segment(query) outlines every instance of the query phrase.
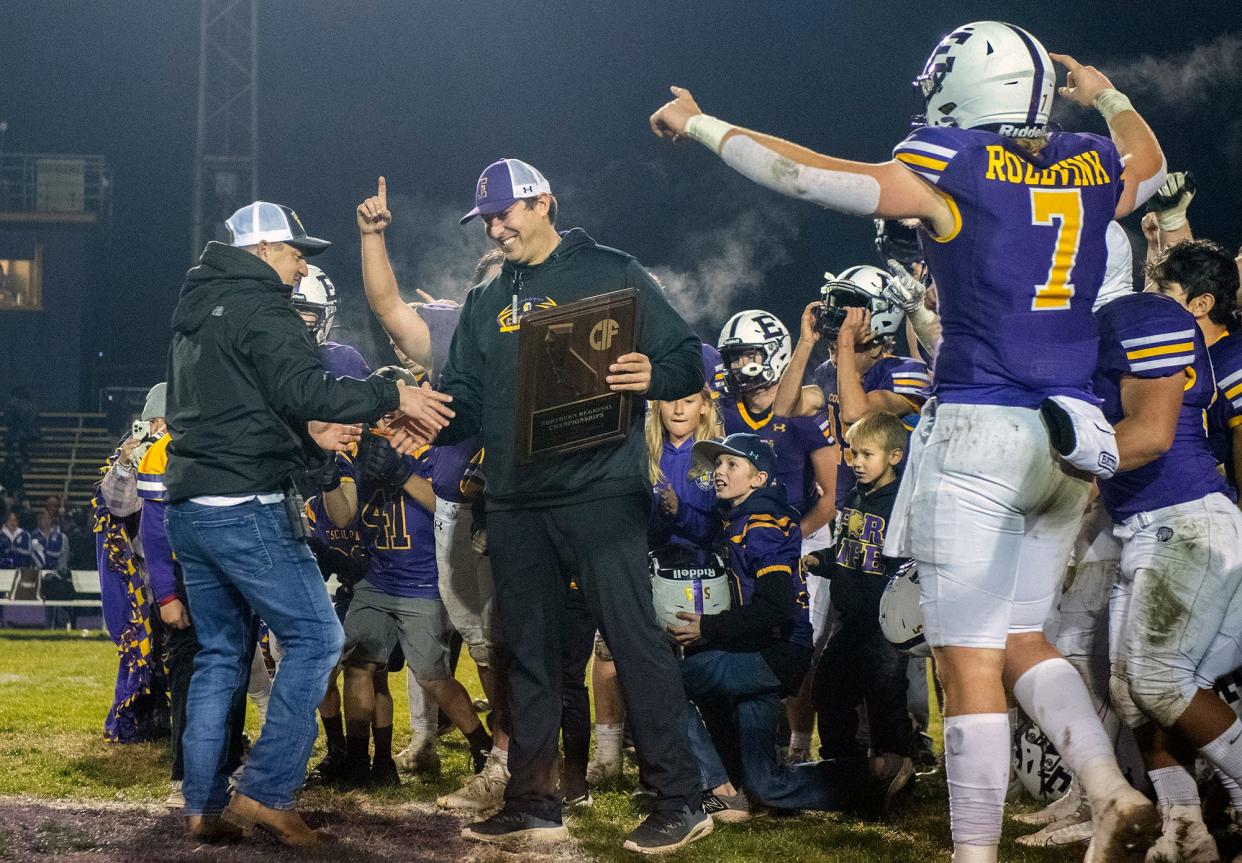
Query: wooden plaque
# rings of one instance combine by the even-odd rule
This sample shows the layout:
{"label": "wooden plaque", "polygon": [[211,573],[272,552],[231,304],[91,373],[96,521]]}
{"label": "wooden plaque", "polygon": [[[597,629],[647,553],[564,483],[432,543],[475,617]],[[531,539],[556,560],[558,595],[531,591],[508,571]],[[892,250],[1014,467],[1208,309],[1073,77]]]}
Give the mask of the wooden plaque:
{"label": "wooden plaque", "polygon": [[637,290],[628,289],[556,307],[534,311],[521,319],[519,332],[516,422],[516,459],[521,464],[624,440],[628,433],[632,407],[632,394],[611,392],[606,381],[609,366],[621,355],[635,351]]}

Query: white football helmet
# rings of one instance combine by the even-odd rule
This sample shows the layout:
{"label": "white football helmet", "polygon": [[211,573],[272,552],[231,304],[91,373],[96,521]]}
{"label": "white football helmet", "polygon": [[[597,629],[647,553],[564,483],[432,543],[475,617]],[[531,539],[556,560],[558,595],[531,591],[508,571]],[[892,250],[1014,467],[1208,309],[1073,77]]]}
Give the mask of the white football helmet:
{"label": "white football helmet", "polygon": [[[725,325],[719,337],[718,346],[725,369],[725,380],[728,391],[735,395],[751,390],[760,389],[778,382],[791,361],[792,343],[789,331],[774,314],[761,310],[747,310],[735,314]],[[751,352],[759,357],[734,368],[734,360]]]}
{"label": "white football helmet", "polygon": [[322,345],[327,341],[334,323],[337,305],[336,290],[330,278],[317,265],[307,264],[308,274],[300,279],[291,297],[293,308],[300,313],[309,312],[315,316],[314,322],[308,324],[315,338],[317,344]]}
{"label": "white football helmet", "polygon": [[901,651],[915,657],[924,658],[931,655],[931,650],[926,642],[920,602],[920,590],[917,571],[914,562],[910,561],[899,568],[897,575],[890,579],[880,599],[879,620],[881,630],[886,639]]}
{"label": "white football helmet", "polygon": [[672,545],[651,552],[649,556],[653,603],[657,618],[663,626],[682,626],[687,622],[679,619],[676,613],[716,614],[730,609],[732,601],[727,570],[718,556],[712,554],[705,563],[697,551]]}
{"label": "white football helmet", "polygon": [[1015,775],[1023,789],[1037,802],[1049,803],[1061,797],[1069,788],[1073,777],[1050,739],[1032,720],[1024,716],[1012,733],[1011,763]]}
{"label": "white football helmet", "polygon": [[960,26],[939,43],[914,83],[925,101],[925,125],[988,130],[1007,137],[1038,137],[1045,132],[1054,96],[1056,73],[1048,53],[1034,36],[1015,25],[994,21],[981,21]]}
{"label": "white football helmet", "polygon": [[821,298],[824,304],[820,314],[820,331],[834,340],[845,318],[845,311],[850,307],[867,308],[871,314],[870,325],[872,333],[879,337],[895,337],[905,317],[903,310],[891,303],[884,294],[892,289],[893,279],[889,273],[877,267],[869,265],[860,265],[849,268],[836,276],[825,272],[826,283],[821,287]]}

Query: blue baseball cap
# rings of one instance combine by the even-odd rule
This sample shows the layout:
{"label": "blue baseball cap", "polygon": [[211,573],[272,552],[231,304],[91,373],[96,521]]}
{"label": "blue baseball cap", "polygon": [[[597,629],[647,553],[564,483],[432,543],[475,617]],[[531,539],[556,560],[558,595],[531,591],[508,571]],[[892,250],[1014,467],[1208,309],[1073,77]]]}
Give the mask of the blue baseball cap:
{"label": "blue baseball cap", "polygon": [[546,178],[534,167],[518,159],[506,158],[497,161],[488,166],[479,177],[476,186],[475,207],[461,218],[460,224],[464,224],[480,215],[490,215],[502,212],[518,200],[533,197],[543,193],[551,193],[550,185]]}
{"label": "blue baseball cap", "polygon": [[693,444],[692,457],[695,466],[710,471],[714,469],[718,457],[724,453],[748,460],[760,471],[767,473],[769,486],[776,483],[777,458],[772,446],[758,436],[747,433],[736,433],[726,437],[723,441],[700,441]]}

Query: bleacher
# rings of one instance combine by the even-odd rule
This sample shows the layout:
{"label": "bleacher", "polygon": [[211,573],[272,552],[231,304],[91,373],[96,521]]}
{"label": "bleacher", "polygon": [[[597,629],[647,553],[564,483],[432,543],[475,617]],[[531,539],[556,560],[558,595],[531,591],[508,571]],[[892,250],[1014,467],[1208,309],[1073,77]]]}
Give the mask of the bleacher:
{"label": "bleacher", "polygon": [[[117,437],[107,431],[104,413],[82,412],[40,412],[41,439],[30,446],[31,463],[24,474],[24,489],[31,501],[39,501],[51,494],[63,495],[66,505],[88,503],[93,493],[93,486],[99,477],[98,470],[115,448]],[[5,428],[0,424],[0,442],[4,437]]]}

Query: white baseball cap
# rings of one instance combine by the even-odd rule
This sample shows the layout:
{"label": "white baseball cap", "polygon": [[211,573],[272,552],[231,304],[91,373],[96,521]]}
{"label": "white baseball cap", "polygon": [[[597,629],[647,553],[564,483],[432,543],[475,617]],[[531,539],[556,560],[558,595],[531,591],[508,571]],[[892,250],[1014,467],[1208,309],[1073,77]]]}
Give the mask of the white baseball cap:
{"label": "white baseball cap", "polygon": [[230,233],[231,245],[235,247],[247,247],[256,245],[261,241],[286,243],[300,250],[307,256],[316,254],[331,246],[328,241],[308,236],[297,214],[291,209],[282,205],[261,201],[256,201],[239,209],[225,221],[226,226]]}

